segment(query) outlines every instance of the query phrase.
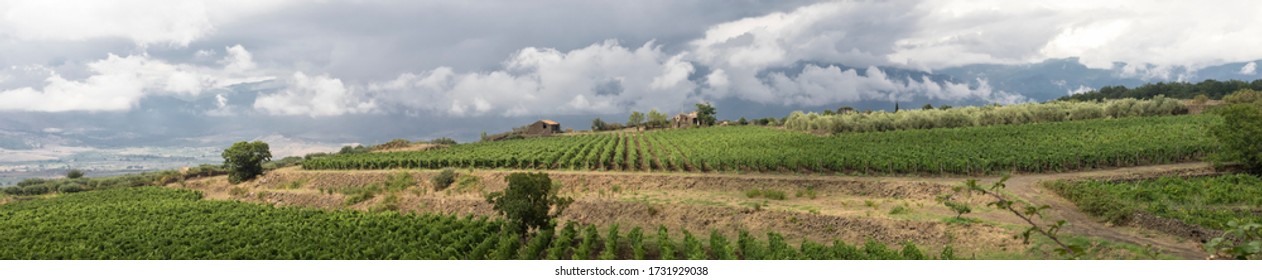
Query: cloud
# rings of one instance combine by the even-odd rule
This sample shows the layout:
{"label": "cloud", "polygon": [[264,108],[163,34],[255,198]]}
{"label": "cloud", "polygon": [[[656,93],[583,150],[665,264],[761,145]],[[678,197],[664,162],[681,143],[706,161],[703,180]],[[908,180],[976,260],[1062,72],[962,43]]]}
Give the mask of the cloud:
{"label": "cloud", "polygon": [[525,48],[505,60],[503,69],[487,72],[458,73],[446,66],[420,73],[405,73],[390,81],[372,83],[367,88],[382,104],[394,104],[402,110],[421,110],[457,116],[477,116],[482,115],[515,116],[547,114],[584,114],[621,112],[632,109],[658,108],[663,110],[680,108],[695,87],[695,83],[687,79],[695,70],[691,62],[685,61],[682,55],[668,55],[652,41],[637,48],[622,47],[617,41],[610,40],[566,52],[545,48]]}
{"label": "cloud", "polygon": [[371,101],[360,100],[353,90],[347,88],[341,80],[322,75],[310,77],[301,72],[296,72],[288,82],[288,86],[280,92],[258,97],[253,105],[254,108],[266,113],[276,115],[306,115],[311,117],[334,116],[351,113],[369,113],[375,110],[376,104]]}
{"label": "cloud", "polygon": [[232,65],[250,64],[248,51],[237,45],[234,63],[222,70],[187,64],[174,64],[152,58],[147,54],[121,56],[110,54],[104,59],[88,63],[87,68],[91,75],[81,80],[69,80],[52,70],[41,88],[25,87],[0,91],[0,111],[31,111],[54,112],[79,111],[125,111],[134,108],[141,99],[150,95],[163,95],[179,97],[196,97],[206,90],[225,87],[237,84],[270,79],[266,76],[259,76]]}
{"label": "cloud", "polygon": [[1242,67],[1239,72],[1241,74],[1247,75],[1251,75],[1256,74],[1256,62],[1249,62]]}
{"label": "cloud", "polygon": [[221,23],[279,7],[284,2],[266,0],[258,1],[248,0],[211,1],[191,0],[80,0],[58,1],[18,0],[0,2],[0,32],[25,40],[59,40],[78,41],[105,37],[126,38],[140,45],[158,44],[163,43],[184,46],[214,31],[216,23]]}

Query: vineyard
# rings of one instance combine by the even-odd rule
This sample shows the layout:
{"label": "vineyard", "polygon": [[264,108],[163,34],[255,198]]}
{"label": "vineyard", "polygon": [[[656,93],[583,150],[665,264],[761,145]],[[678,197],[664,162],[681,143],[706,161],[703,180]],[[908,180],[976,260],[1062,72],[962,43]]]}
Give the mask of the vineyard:
{"label": "vineyard", "polygon": [[[546,230],[526,239],[500,232],[502,221],[480,218],[427,214],[402,214],[391,212],[334,211],[203,200],[199,192],[152,187],[110,189],[0,204],[0,259],[844,259],[931,259],[910,243],[894,249],[873,241],[857,247],[837,241],[827,245],[804,240],[795,247],[777,233],[768,233],[765,240],[742,231],[734,241],[716,232],[698,236],[686,231],[673,237],[664,226],[647,233],[639,227],[623,232],[615,225],[602,230],[590,225],[567,224],[557,230]],[[953,258],[952,249],[947,248],[931,257]]]}
{"label": "vineyard", "polygon": [[1183,115],[1178,116],[1107,119],[1050,123],[842,134],[825,137],[764,127],[740,126],[597,134],[464,144],[440,150],[411,152],[338,155],[313,159],[303,163],[304,169],[481,168],[699,172],[722,171],[767,172],[835,172],[849,174],[989,174],[1008,171],[1031,172],[1048,172],[1180,162],[1199,159],[1217,147],[1205,134],[1206,126],[1220,119],[1211,115]]}

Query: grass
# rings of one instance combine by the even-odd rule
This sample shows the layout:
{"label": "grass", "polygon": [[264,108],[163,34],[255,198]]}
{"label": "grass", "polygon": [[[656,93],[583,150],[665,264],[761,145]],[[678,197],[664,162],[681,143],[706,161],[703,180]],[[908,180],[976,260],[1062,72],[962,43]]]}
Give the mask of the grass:
{"label": "grass", "polygon": [[765,189],[750,189],[743,192],[747,198],[752,198],[763,197],[768,199],[777,200],[784,200],[788,198],[785,192],[777,190]]}
{"label": "grass", "polygon": [[1227,223],[1236,219],[1262,223],[1262,179],[1249,175],[1238,174],[1208,177],[1189,178],[1169,177],[1131,182],[1116,182],[1089,181],[1081,182],[1057,181],[1046,183],[1045,187],[1072,201],[1084,212],[1117,224],[1124,224],[1135,213],[1142,212],[1166,218],[1176,219],[1211,229],[1227,229]]}
{"label": "grass", "polygon": [[810,199],[815,199],[817,198],[817,194],[815,188],[816,187],[812,185],[808,185],[810,186],[806,186],[804,189],[798,190],[795,194],[795,196],[800,198],[802,197],[806,197]]}
{"label": "grass", "polygon": [[903,206],[896,206],[890,210],[889,213],[891,215],[897,215],[906,214],[910,212],[911,211],[907,208]]}

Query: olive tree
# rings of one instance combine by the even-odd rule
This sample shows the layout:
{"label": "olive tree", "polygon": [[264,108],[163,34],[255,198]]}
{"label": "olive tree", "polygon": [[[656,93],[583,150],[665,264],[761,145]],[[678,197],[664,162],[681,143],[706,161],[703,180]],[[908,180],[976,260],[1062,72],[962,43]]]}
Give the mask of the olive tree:
{"label": "olive tree", "polygon": [[229,182],[235,184],[249,180],[263,173],[263,163],[270,161],[271,157],[268,144],[261,141],[248,142],[242,141],[234,144],[223,152],[224,164],[229,174]]}

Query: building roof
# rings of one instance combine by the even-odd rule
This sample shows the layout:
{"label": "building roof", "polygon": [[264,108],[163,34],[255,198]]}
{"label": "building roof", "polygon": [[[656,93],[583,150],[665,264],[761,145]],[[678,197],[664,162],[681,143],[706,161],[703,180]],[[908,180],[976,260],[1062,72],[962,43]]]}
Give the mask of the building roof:
{"label": "building roof", "polygon": [[545,120],[540,120],[540,122],[542,122],[546,124],[553,125],[558,125],[560,124],[554,121],[550,120],[543,119]]}

